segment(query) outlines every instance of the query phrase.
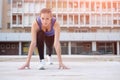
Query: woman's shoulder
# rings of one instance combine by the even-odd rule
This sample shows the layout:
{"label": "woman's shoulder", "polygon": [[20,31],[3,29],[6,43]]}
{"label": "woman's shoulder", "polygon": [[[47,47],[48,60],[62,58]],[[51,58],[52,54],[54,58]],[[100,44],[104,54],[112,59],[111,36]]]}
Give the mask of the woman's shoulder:
{"label": "woman's shoulder", "polygon": [[37,21],[35,19],[32,24],[32,26],[36,26],[37,25]]}
{"label": "woman's shoulder", "polygon": [[56,22],[56,18],[54,17],[52,17],[52,23],[55,23]]}
{"label": "woman's shoulder", "polygon": [[54,28],[60,27],[60,25],[58,21],[57,20],[54,24]]}
{"label": "woman's shoulder", "polygon": [[39,28],[36,20],[34,20],[32,24],[32,28],[36,30],[36,31],[40,29]]}

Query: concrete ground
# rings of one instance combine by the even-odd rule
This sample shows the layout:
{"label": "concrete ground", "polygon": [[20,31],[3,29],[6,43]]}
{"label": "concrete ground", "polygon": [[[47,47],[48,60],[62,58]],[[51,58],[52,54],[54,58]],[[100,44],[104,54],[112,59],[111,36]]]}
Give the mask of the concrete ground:
{"label": "concrete ground", "polygon": [[120,80],[120,56],[83,56],[74,55],[70,56],[63,56],[63,58],[64,64],[70,68],[69,70],[59,70],[58,68],[58,64],[56,56],[53,56],[54,65],[46,65],[46,70],[39,70],[39,61],[38,56],[33,56],[31,62],[31,69],[22,70],[18,70],[18,69],[24,62],[26,58],[26,56],[0,56],[0,80]]}

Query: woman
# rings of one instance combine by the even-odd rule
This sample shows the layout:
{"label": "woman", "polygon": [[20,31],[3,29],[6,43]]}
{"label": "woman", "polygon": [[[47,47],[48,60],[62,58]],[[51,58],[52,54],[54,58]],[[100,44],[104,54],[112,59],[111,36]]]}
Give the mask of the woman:
{"label": "woman", "polygon": [[[33,22],[31,30],[32,40],[29,48],[28,55],[27,60],[26,58],[26,63],[18,69],[21,69],[30,68],[30,60],[33,52],[36,46],[37,46],[39,54],[40,62],[41,63],[44,65],[44,42],[45,42],[49,52],[49,57],[51,56],[53,44],[55,49],[55,50],[57,54],[59,63],[59,68],[65,69],[69,69],[63,64],[61,56],[61,48],[59,39],[60,37],[60,26],[58,22],[57,22],[55,18],[52,17],[52,13],[50,9],[46,8],[43,8],[40,12],[40,16]],[[41,66],[40,69],[44,69],[44,66]]]}

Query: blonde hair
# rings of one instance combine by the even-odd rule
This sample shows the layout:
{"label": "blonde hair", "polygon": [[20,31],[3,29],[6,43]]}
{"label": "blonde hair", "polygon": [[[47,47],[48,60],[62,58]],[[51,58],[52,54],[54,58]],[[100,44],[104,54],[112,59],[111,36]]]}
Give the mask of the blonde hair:
{"label": "blonde hair", "polygon": [[52,12],[50,8],[43,8],[42,10],[41,8],[40,15],[43,13],[50,13],[52,17]]}

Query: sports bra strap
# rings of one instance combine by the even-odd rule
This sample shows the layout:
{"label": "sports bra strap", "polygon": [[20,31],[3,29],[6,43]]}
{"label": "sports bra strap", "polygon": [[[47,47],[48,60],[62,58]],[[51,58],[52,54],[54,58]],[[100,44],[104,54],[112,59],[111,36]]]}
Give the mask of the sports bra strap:
{"label": "sports bra strap", "polygon": [[36,18],[37,23],[41,31],[41,25],[42,25],[40,17]]}
{"label": "sports bra strap", "polygon": [[52,24],[51,27],[52,25],[52,29],[56,21],[56,20],[53,16],[52,20]]}

